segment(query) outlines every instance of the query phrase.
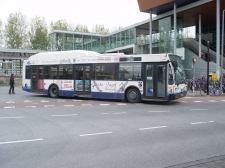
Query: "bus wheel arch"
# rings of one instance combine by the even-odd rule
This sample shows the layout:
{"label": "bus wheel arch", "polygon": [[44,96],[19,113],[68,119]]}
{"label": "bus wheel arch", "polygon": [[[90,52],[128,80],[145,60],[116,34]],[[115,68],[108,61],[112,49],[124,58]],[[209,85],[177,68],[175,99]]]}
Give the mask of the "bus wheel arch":
{"label": "bus wheel arch", "polygon": [[127,88],[125,92],[125,100],[130,103],[136,103],[140,102],[141,96],[140,90],[136,87],[132,86],[128,88]]}
{"label": "bus wheel arch", "polygon": [[49,86],[48,92],[48,96],[52,98],[58,98],[59,96],[59,89],[57,85],[55,84],[53,84]]}

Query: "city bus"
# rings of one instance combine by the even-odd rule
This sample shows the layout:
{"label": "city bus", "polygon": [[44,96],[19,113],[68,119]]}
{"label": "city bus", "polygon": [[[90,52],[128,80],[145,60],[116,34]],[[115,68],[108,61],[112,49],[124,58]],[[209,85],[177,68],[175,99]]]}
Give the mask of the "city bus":
{"label": "city bus", "polygon": [[180,57],[173,54],[153,54],[127,55],[123,53],[117,53],[101,54],[92,51],[76,50],[71,51],[60,51],[39,53],[31,56],[23,62],[22,89],[27,92],[43,94],[52,98],[63,97],[82,97],[102,99],[116,99],[133,103],[137,103],[141,101],[168,101],[178,99],[187,95],[186,77],[183,65]]}

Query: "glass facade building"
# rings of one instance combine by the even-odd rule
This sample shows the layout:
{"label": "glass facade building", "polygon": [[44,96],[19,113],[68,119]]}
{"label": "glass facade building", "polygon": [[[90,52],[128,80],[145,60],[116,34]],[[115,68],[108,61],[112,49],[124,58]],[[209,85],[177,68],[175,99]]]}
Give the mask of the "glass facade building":
{"label": "glass facade building", "polygon": [[[78,50],[86,50],[95,51],[99,53],[119,52],[123,52],[127,54],[138,54],[142,53],[145,54],[149,53],[149,37],[150,39],[149,31],[149,27],[145,28],[146,25],[149,24],[149,21],[144,21],[128,27],[116,31],[105,35],[101,34],[90,33],[76,32],[71,31],[55,30],[49,34],[49,50],[52,51]],[[174,20],[173,16],[168,16],[168,17],[157,20],[153,23],[154,25],[154,32],[152,35],[153,53],[164,53],[169,52],[173,53],[174,47],[174,28],[173,24]],[[183,41],[184,33],[183,23],[182,19],[177,19],[177,43],[177,49],[183,47]],[[124,49],[127,45],[131,48],[129,51]]]}

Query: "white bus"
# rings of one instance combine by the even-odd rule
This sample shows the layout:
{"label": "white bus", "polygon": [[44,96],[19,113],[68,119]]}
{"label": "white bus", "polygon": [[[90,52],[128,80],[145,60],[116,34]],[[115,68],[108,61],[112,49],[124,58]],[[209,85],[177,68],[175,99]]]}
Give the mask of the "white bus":
{"label": "white bus", "polygon": [[67,97],[83,97],[107,99],[117,99],[126,100],[127,102],[136,103],[140,101],[168,101],[178,99],[187,95],[187,91],[186,82],[186,78],[183,65],[179,56],[171,54],[152,54],[130,55],[126,55],[122,53],[100,54],[92,51],[75,50],[73,51],[63,51],[40,53],[34,55],[23,61],[23,74],[22,89],[27,92],[43,94],[53,98],[56,98],[60,96]]}

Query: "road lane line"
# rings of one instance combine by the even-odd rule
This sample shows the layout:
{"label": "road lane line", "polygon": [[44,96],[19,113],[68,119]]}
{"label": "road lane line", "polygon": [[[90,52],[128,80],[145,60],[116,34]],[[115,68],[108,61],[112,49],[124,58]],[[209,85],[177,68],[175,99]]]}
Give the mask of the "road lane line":
{"label": "road lane line", "polygon": [[113,132],[101,132],[103,133],[98,133],[86,134],[78,135],[81,136],[89,136],[98,135],[111,134]]}
{"label": "road lane line", "polygon": [[143,128],[138,129],[140,130],[146,130],[153,129],[166,128],[168,126],[157,126],[159,127],[155,127]]}
{"label": "road lane line", "polygon": [[75,105],[64,105],[64,107],[73,107]]}
{"label": "road lane line", "polygon": [[64,115],[50,115],[54,117],[67,116],[73,116],[78,114],[66,114]]}
{"label": "road lane line", "polygon": [[199,124],[203,124],[210,123],[214,123],[216,121],[207,121],[205,122],[201,122],[191,123],[189,123],[194,125]]}
{"label": "road lane line", "polygon": [[119,113],[112,113],[115,114],[126,114],[126,112],[121,112]]}
{"label": "road lane line", "polygon": [[166,112],[171,112],[169,111],[148,111],[148,112],[152,113],[150,112],[154,113],[158,113],[159,112],[159,113],[163,112],[161,113]]}
{"label": "road lane line", "polygon": [[8,103],[14,103],[16,102],[9,100],[11,101],[5,102]]}
{"label": "road lane line", "polygon": [[6,108],[15,108],[15,106],[5,106],[7,107],[3,107]]}
{"label": "road lane line", "polygon": [[83,106],[93,106],[90,104],[80,104]]}
{"label": "road lane line", "polygon": [[54,105],[44,105],[44,107],[54,107]]}
{"label": "road lane line", "polygon": [[35,139],[27,140],[13,141],[4,142],[0,142],[0,145],[5,144],[19,143],[28,142],[40,141],[44,139],[42,138],[40,139]]}
{"label": "road lane line", "polygon": [[111,104],[109,104],[98,104],[101,106],[107,106]]}
{"label": "road lane line", "polygon": [[36,106],[25,106],[25,108],[36,108]]}
{"label": "road lane line", "polygon": [[39,102],[50,102],[47,100],[42,100]]}
{"label": "road lane line", "polygon": [[117,103],[117,105],[126,105],[128,104],[122,103]]}
{"label": "road lane line", "polygon": [[19,118],[24,118],[24,116],[19,116],[17,117],[0,117],[0,119],[12,119],[10,118],[14,119]]}
{"label": "road lane line", "polygon": [[33,101],[28,100],[24,100],[24,103],[29,103]]}
{"label": "road lane line", "polygon": [[190,109],[190,111],[205,111],[209,109],[207,109]]}

